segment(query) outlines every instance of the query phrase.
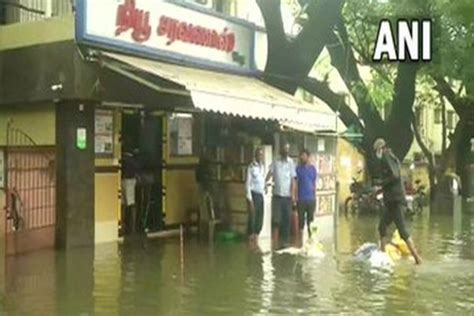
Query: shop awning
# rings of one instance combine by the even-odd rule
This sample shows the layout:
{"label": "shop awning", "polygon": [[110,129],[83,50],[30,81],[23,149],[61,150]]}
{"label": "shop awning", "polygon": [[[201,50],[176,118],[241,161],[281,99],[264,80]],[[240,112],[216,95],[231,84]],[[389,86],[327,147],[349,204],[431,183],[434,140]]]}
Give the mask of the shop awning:
{"label": "shop awning", "polygon": [[[322,130],[334,130],[335,116],[331,114],[318,111],[311,105],[301,102],[294,97],[264,83],[256,78],[215,72],[128,56],[110,53],[104,53],[103,65],[134,80],[139,80],[144,84],[151,87],[155,85],[150,75],[156,76],[176,83],[182,86],[188,91],[195,107],[200,110],[255,119],[274,120],[284,124],[289,124],[313,131]],[[137,71],[147,75],[137,77]]]}

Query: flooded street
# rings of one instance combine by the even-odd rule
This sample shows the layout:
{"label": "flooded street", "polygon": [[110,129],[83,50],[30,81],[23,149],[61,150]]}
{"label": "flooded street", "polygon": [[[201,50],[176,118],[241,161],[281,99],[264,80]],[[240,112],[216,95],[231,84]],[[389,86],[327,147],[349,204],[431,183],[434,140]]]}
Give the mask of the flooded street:
{"label": "flooded street", "polygon": [[448,216],[426,215],[408,221],[425,263],[418,267],[408,260],[399,262],[392,273],[375,272],[352,259],[351,253],[366,241],[376,241],[376,218],[341,218],[338,234],[339,244],[337,255],[329,255],[321,261],[288,255],[260,254],[250,251],[244,243],[217,243],[213,247],[190,240],[186,242],[185,250],[181,261],[179,241],[172,240],[139,241],[98,246],[95,250],[85,249],[76,250],[67,257],[62,253],[45,251],[9,259],[8,266],[7,292],[1,307],[7,314],[52,315],[269,315],[273,314],[292,315],[331,315],[474,315],[474,217],[466,215],[460,220]]}

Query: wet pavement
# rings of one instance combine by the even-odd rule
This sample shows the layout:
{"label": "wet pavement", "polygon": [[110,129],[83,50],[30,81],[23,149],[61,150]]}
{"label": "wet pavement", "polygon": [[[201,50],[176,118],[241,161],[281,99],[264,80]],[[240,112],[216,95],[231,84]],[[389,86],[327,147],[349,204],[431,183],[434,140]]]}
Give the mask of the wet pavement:
{"label": "wet pavement", "polygon": [[1,306],[2,314],[18,315],[285,315],[474,315],[474,215],[453,216],[424,214],[409,221],[413,236],[424,259],[423,266],[416,266],[408,260],[399,262],[392,273],[373,272],[363,264],[355,262],[351,255],[362,243],[377,240],[376,218],[365,217],[341,218],[338,233],[339,243],[337,253],[325,248],[329,255],[321,261],[289,255],[263,254],[252,251],[243,243],[217,243],[213,246],[191,240],[186,241],[185,248],[181,254],[179,240],[137,240],[119,244],[100,245],[94,249],[80,249],[70,252],[67,257],[62,252],[42,251],[9,259],[6,293]]}

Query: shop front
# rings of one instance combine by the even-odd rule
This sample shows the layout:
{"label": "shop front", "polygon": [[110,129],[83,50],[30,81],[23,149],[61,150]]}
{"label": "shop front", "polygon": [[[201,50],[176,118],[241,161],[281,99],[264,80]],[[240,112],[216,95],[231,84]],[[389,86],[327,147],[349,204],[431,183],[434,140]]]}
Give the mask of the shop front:
{"label": "shop front", "polygon": [[[136,195],[137,213],[136,224],[141,229],[151,232],[195,222],[199,207],[199,193],[194,171],[204,150],[212,155],[213,181],[216,188],[216,216],[222,224],[244,231],[246,220],[244,186],[246,165],[251,161],[256,146],[265,148],[267,165],[278,150],[282,124],[292,126],[294,142],[308,147],[315,146],[316,160],[330,177],[332,172],[323,153],[332,148],[329,141],[313,140],[309,134],[296,131],[334,130],[334,116],[318,112],[312,107],[260,81],[255,65],[255,27],[249,23],[177,3],[162,1],[83,0],[76,6],[75,39],[52,43],[13,52],[9,56],[18,64],[36,53],[41,58],[28,74],[37,80],[35,89],[29,89],[32,81],[25,82],[21,89],[8,82],[11,90],[2,92],[8,99],[34,105],[33,99],[53,103],[56,156],[56,244],[74,245],[117,240],[120,227],[125,221],[122,200],[125,193],[121,188],[124,156],[133,152],[140,164]],[[321,194],[320,209],[329,209],[320,214],[331,214],[330,199],[323,199]],[[24,70],[18,70],[18,77],[26,77]],[[332,180],[322,180],[321,188]],[[327,184],[327,194],[334,188]],[[22,95],[19,90],[32,92]]]}

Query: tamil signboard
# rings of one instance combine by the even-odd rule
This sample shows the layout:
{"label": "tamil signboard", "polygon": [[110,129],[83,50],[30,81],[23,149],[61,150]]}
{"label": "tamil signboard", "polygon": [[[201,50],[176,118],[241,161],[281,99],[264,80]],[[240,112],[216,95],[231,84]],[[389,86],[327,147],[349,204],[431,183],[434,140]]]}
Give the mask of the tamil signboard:
{"label": "tamil signboard", "polygon": [[148,57],[214,67],[226,68],[243,71],[251,71],[254,67],[254,29],[250,23],[230,18],[224,18],[213,13],[184,4],[178,4],[162,0],[83,0],[77,2],[76,27],[76,39],[78,43],[96,47],[117,50],[130,54],[144,55]]}

